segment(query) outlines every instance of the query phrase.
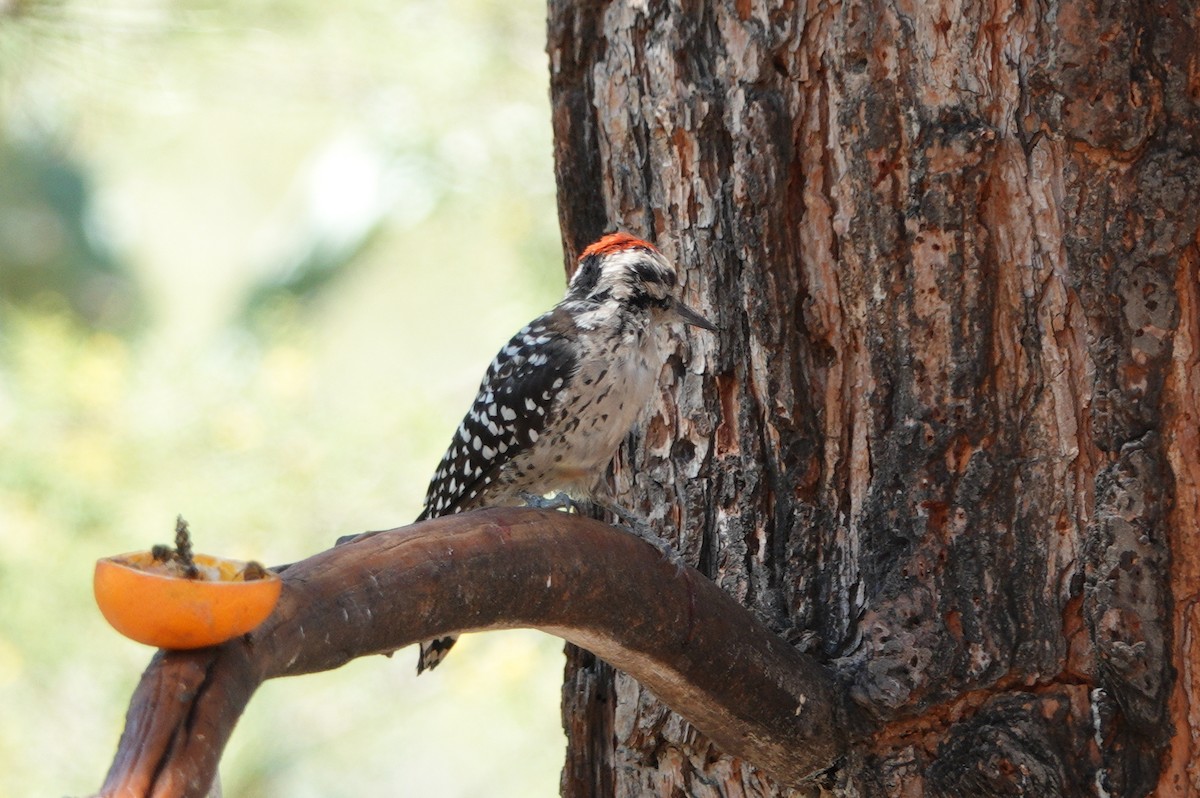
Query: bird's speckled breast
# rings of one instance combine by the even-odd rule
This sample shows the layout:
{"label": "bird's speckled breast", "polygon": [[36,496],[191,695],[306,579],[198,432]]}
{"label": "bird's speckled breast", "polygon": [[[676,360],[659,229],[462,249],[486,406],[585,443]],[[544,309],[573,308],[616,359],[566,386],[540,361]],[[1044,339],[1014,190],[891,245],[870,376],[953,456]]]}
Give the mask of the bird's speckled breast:
{"label": "bird's speckled breast", "polygon": [[529,489],[536,493],[563,491],[575,499],[589,499],[605,473],[605,468],[649,401],[663,364],[652,330],[628,329],[625,335],[592,337],[593,346],[581,355],[579,369],[572,382],[573,390],[564,393],[564,400],[553,407],[542,435],[548,445],[532,447],[508,463],[497,481],[508,488],[507,502],[520,503],[519,492]]}

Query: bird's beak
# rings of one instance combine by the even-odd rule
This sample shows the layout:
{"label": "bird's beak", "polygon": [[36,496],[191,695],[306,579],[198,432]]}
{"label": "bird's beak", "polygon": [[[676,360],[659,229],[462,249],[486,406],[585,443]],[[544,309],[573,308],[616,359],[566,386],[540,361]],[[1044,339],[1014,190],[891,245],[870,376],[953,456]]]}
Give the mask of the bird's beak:
{"label": "bird's beak", "polygon": [[674,315],[681,321],[687,324],[699,327],[711,331],[715,331],[719,328],[703,316],[682,302],[675,300],[673,307]]}

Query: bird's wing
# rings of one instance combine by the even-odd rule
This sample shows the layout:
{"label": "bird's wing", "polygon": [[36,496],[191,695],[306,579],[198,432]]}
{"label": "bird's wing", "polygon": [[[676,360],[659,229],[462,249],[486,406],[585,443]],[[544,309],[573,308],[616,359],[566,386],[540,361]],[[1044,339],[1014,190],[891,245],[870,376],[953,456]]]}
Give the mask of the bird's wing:
{"label": "bird's wing", "polygon": [[578,359],[571,345],[573,325],[570,315],[560,307],[556,307],[521,329],[493,359],[481,383],[477,398],[459,426],[430,483],[419,520],[451,514],[486,490],[504,464],[533,445],[545,427],[554,400],[571,382],[578,369]]}

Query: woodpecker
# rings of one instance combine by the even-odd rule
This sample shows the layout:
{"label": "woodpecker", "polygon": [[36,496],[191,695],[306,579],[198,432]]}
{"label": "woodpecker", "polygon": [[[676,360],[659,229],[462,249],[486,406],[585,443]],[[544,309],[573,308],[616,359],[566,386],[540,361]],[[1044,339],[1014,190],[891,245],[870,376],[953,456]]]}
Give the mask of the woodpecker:
{"label": "woodpecker", "polygon": [[[652,395],[663,361],[656,331],[665,324],[680,323],[715,331],[715,326],[676,297],[677,278],[673,265],[653,245],[620,231],[603,237],[584,250],[562,301],[518,331],[489,364],[475,401],[458,427],[430,483],[419,521],[482,507],[523,504],[528,497],[557,493],[575,501],[598,500],[607,465]],[[436,666],[456,641],[452,636],[422,643],[417,673]]]}

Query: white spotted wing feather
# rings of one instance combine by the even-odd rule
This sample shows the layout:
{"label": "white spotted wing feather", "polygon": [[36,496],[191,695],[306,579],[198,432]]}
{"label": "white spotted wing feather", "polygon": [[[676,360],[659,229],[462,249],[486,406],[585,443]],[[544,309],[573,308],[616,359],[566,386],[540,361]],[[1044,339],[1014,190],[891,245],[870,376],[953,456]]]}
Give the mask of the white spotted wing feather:
{"label": "white spotted wing feather", "polygon": [[420,520],[449,514],[494,502],[488,497],[497,493],[499,479],[507,464],[534,445],[544,431],[553,412],[556,399],[573,378],[577,369],[577,361],[566,333],[572,322],[564,310],[556,308],[532,322],[516,334],[490,364],[473,405],[459,426],[429,486]]}

